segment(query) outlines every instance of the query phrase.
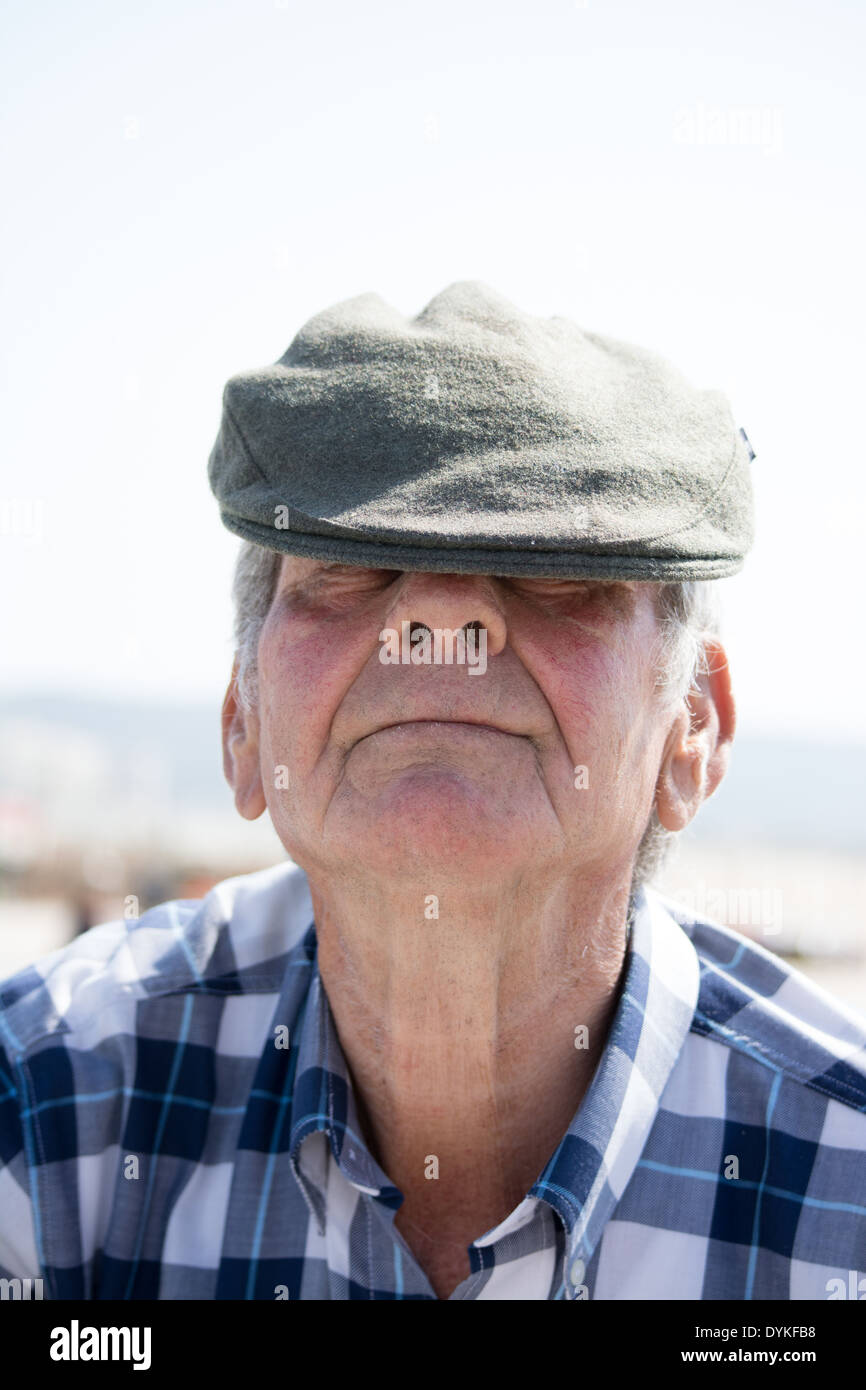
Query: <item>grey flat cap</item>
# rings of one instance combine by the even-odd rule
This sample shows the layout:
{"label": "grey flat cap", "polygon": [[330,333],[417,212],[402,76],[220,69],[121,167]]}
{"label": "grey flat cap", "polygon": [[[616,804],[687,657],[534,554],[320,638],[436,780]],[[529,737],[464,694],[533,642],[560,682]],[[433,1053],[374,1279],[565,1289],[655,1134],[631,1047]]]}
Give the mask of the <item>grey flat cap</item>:
{"label": "grey flat cap", "polygon": [[417,317],[408,320],[371,292],[345,301],[309,319],[277,364],[233,376],[224,388],[222,424],[208,466],[224,524],[237,535],[275,550],[360,566],[470,573],[663,580],[709,579],[737,572],[752,541],[751,449],[721,393],[694,389],[671,365],[651,352],[581,329],[567,319],[530,317],[481,282],[456,282],[435,297]]}

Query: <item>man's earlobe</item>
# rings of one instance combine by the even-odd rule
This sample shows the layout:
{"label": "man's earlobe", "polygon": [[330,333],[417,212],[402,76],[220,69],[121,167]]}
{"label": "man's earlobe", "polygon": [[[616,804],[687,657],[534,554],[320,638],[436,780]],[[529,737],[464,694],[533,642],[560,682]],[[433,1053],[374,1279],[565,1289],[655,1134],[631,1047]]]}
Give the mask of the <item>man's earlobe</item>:
{"label": "man's earlobe", "polygon": [[241,699],[237,678],[238,662],[235,657],[231,677],[222,706],[222,739],[224,776],[234,791],[235,806],[240,815],[249,820],[257,819],[266,808],[259,763],[259,726],[256,712],[247,708]]}
{"label": "man's earlobe", "polygon": [[698,676],[670,731],[657,783],[656,808],[660,822],[668,831],[680,831],[693,819],[703,801],[715,791],[725,774],[736,724],[736,713],[727,658],[721,643],[707,638],[705,645],[707,671]]}

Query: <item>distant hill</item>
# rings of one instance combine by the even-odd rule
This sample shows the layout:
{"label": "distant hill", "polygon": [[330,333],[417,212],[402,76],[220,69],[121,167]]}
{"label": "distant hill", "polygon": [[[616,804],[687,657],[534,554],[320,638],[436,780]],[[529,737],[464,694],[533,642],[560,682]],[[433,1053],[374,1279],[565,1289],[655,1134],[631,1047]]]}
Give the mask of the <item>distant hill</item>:
{"label": "distant hill", "polygon": [[728,773],[715,795],[705,803],[694,823],[693,839],[736,840],[854,852],[866,849],[866,817],[863,806],[866,783],[866,746],[767,738],[744,735],[735,740]]}

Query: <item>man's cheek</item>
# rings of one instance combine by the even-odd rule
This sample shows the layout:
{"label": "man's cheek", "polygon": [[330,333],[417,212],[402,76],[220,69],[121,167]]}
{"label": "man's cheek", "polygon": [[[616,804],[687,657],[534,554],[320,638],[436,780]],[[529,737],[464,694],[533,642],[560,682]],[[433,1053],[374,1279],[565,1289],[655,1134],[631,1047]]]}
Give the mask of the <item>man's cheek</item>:
{"label": "man's cheek", "polygon": [[619,707],[621,703],[621,695],[616,682],[606,673],[594,681],[588,680],[586,671],[582,671],[569,683],[565,683],[550,701],[560,732],[573,762],[583,764],[593,763],[598,773],[610,759],[612,748],[618,744],[620,737]]}
{"label": "man's cheek", "polygon": [[337,756],[329,746],[329,736],[336,704],[323,698],[330,692],[294,686],[270,691],[260,736],[260,766],[263,785],[269,806],[310,804],[314,791],[312,779],[316,774],[315,787],[321,788],[330,775],[329,766]]}
{"label": "man's cheek", "polygon": [[326,682],[327,664],[320,652],[317,664],[289,644],[273,641],[260,657],[260,688],[262,692],[263,721],[272,732],[273,742],[280,742],[298,726],[307,727],[315,717],[321,706],[327,702]]}

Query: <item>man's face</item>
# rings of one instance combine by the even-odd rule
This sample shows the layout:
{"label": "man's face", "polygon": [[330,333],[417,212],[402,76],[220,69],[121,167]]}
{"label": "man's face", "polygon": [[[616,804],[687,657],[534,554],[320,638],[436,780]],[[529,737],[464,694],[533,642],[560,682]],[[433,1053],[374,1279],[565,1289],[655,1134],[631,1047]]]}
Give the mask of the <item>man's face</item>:
{"label": "man's face", "polygon": [[[525,876],[559,861],[584,875],[606,877],[629,866],[647,822],[672,716],[655,690],[657,627],[653,585],[646,583],[504,578],[358,568],[284,556],[259,645],[258,708],[254,722],[261,785],[276,831],[290,856],[308,871],[368,868],[432,883],[431,874]],[[450,631],[479,622],[487,632],[487,662],[483,674],[466,664],[382,664],[380,633],[406,622]]]}

